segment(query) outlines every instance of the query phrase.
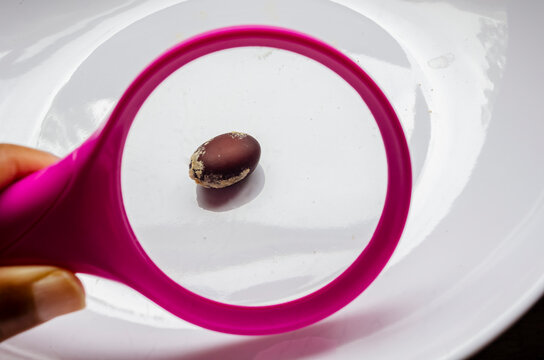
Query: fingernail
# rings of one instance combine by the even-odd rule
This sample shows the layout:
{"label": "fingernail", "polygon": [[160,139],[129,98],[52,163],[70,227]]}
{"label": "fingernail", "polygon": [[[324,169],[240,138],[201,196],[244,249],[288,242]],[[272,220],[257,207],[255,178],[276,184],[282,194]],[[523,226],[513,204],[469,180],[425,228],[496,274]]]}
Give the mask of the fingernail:
{"label": "fingernail", "polygon": [[85,299],[83,287],[77,277],[68,271],[60,270],[56,270],[32,284],[32,290],[37,317],[42,323],[55,317],[81,309],[85,306]]}

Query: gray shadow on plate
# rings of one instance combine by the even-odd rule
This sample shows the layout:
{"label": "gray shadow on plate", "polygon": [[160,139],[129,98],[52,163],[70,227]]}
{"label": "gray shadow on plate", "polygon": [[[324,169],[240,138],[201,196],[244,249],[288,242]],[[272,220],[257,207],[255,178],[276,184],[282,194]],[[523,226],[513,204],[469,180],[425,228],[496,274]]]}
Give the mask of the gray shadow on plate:
{"label": "gray shadow on plate", "polygon": [[310,359],[322,354],[335,351],[336,348],[368,337],[389,326],[396,321],[403,312],[403,308],[392,305],[362,311],[348,316],[336,316],[302,329],[282,334],[245,338],[241,337],[237,338],[233,337],[230,343],[220,345],[193,351],[186,354],[173,354],[160,359],[167,360],[207,360],[211,359],[234,360],[248,360],[252,359],[267,360],[275,360],[280,359],[285,360]]}
{"label": "gray shadow on plate", "polygon": [[196,193],[198,205],[203,209],[216,212],[222,212],[231,210],[240,207],[256,198],[264,187],[265,181],[265,172],[259,164],[255,171],[245,179],[231,186],[220,189],[205,188],[201,186],[197,186]]}

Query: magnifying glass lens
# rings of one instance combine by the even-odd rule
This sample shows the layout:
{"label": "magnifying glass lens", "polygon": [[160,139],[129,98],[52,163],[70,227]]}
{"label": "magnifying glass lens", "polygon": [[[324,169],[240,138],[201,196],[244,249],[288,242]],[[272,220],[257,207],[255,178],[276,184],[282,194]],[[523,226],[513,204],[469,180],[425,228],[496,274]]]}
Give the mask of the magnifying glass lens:
{"label": "magnifying glass lens", "polygon": [[[345,270],[365,248],[375,230],[384,205],[387,183],[387,163],[382,139],[375,120],[360,96],[338,75],[315,61],[291,52],[265,47],[243,47],[212,53],[187,64],[167,78],[147,99],[132,124],[123,153],[121,178],[123,201],[131,226],[143,248],[155,263],[169,276],[184,287],[202,296],[225,303],[241,305],[260,305],[280,303],[306,295],[325,285]],[[199,145],[215,136],[232,131],[247,133],[256,138],[261,147],[260,163],[252,174],[238,184],[222,189],[207,189],[196,184],[188,175],[190,158]]]}

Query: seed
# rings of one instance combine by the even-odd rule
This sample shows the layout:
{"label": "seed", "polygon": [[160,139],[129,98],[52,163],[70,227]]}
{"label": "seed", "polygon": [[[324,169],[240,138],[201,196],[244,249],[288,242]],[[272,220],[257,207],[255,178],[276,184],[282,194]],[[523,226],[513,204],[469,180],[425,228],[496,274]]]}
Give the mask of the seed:
{"label": "seed", "polygon": [[254,171],[259,161],[261,151],[260,146],[256,139],[247,134],[239,132],[230,132],[215,137],[199,146],[191,157],[191,161],[189,165],[189,176],[198,184],[207,188],[223,188],[234,184],[246,178],[250,173]]}

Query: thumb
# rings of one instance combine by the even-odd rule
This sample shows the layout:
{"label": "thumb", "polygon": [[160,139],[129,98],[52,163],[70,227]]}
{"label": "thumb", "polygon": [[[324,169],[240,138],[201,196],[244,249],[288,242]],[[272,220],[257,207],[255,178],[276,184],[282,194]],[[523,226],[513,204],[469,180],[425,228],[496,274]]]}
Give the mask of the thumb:
{"label": "thumb", "polygon": [[49,266],[14,266],[12,267],[0,267],[0,341],[58,316],[81,309],[85,306],[85,299],[83,286],[77,277],[69,271]]}

